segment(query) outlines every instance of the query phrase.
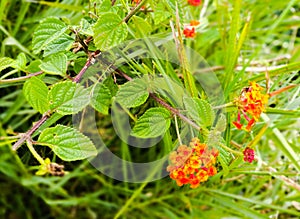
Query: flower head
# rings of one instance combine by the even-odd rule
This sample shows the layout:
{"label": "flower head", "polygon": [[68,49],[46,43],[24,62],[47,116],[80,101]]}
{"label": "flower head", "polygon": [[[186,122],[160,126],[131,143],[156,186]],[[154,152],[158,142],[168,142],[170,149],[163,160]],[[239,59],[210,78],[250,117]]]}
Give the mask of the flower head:
{"label": "flower head", "polygon": [[188,4],[189,4],[193,6],[199,6],[201,4],[201,0],[188,0]]}
{"label": "flower head", "polygon": [[250,86],[243,89],[240,95],[235,101],[238,107],[238,116],[237,121],[233,122],[233,124],[237,127],[235,128],[242,129],[243,127],[243,123],[242,125],[241,120],[240,113],[241,111],[244,117],[247,121],[248,122],[246,127],[245,130],[250,131],[252,127],[259,118],[261,114],[261,113],[265,111],[265,105],[266,105],[268,101],[269,95],[265,94],[262,93],[263,88],[259,86],[256,82],[250,82]]}
{"label": "flower head", "polygon": [[243,151],[244,157],[244,161],[247,162],[252,163],[252,162],[254,159],[255,153],[254,155],[254,150],[248,147]]}
{"label": "flower head", "polygon": [[195,27],[201,24],[200,23],[198,20],[191,20],[190,22],[190,26],[194,26]]}
{"label": "flower head", "polygon": [[181,186],[189,183],[191,188],[197,188],[201,182],[204,182],[208,180],[208,177],[215,175],[217,173],[217,169],[214,165],[216,162],[216,158],[218,155],[218,150],[214,149],[209,149],[207,145],[203,143],[202,144],[198,138],[193,138],[190,143],[190,147],[184,145],[178,146],[177,151],[171,152],[169,159],[171,164],[167,167],[167,171],[170,172],[170,177],[175,180],[178,186]]}
{"label": "flower head", "polygon": [[184,29],[183,34],[184,34],[186,38],[194,38],[196,35],[195,28],[194,27],[186,26]]}

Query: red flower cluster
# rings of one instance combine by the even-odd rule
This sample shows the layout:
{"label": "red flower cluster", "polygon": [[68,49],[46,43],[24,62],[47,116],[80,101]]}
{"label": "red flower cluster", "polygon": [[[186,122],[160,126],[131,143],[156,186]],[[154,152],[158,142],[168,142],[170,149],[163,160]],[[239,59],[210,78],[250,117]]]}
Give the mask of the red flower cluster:
{"label": "red flower cluster", "polygon": [[195,20],[191,20],[189,24],[187,25],[185,25],[183,33],[184,34],[186,38],[194,38],[196,35],[195,27],[197,27],[200,23],[199,21]]}
{"label": "red flower cluster", "polygon": [[254,150],[248,147],[243,151],[244,157],[244,161],[247,162],[252,163],[252,162],[254,159],[255,153],[254,155]]}
{"label": "red flower cluster", "polygon": [[195,28],[193,27],[185,27],[183,33],[184,34],[186,38],[194,38],[196,35]]}
{"label": "red flower cluster", "polygon": [[188,4],[189,4],[193,6],[199,6],[201,4],[201,0],[188,0]]}
{"label": "red flower cluster", "polygon": [[204,182],[208,180],[208,177],[215,175],[218,171],[214,165],[216,163],[216,159],[218,155],[218,150],[214,149],[209,149],[207,145],[199,142],[201,141],[197,138],[193,138],[190,143],[190,147],[186,146],[187,145],[182,145],[177,148],[177,151],[173,151],[170,155],[169,160],[170,158],[170,164],[167,168],[167,171],[170,172],[170,177],[175,180],[178,186],[181,186],[189,183],[191,188],[197,188],[201,182]]}
{"label": "red flower cluster", "polygon": [[250,131],[252,127],[259,118],[261,114],[261,113],[265,111],[265,105],[266,105],[268,101],[269,95],[263,94],[260,91],[264,89],[258,85],[258,84],[254,82],[250,82],[250,86],[246,88],[244,88],[241,94],[237,100],[235,100],[236,103],[238,107],[238,112],[237,121],[233,122],[233,124],[237,127],[235,128],[241,129],[243,128],[243,124],[241,122],[241,112],[248,123],[246,127],[246,131]]}

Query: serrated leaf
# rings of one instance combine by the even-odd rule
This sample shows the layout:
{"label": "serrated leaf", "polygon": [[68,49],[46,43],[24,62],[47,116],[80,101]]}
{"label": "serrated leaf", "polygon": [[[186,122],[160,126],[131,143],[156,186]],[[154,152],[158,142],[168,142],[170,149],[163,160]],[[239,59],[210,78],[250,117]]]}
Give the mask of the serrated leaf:
{"label": "serrated leaf", "polygon": [[68,51],[71,47],[74,42],[74,39],[68,35],[64,33],[58,38],[54,40],[50,43],[45,48],[43,56],[46,57],[52,54],[58,53],[61,52]]}
{"label": "serrated leaf", "polygon": [[65,161],[70,161],[81,160],[87,158],[91,156],[97,156],[97,151],[92,141],[86,136],[81,133],[77,130],[73,128],[61,125],[57,125],[57,126],[43,130],[38,139],[39,145],[44,145],[50,147],[55,154],[61,159]]}
{"label": "serrated leaf", "polygon": [[96,5],[96,11],[98,16],[99,16],[104,13],[111,11],[112,12],[117,11],[117,7],[112,6],[111,0],[103,0],[101,3]]}
{"label": "serrated leaf", "polygon": [[15,61],[14,66],[15,68],[20,70],[22,71],[26,71],[25,68],[26,70],[26,65],[27,61],[26,56],[24,53],[20,53],[17,57]]}
{"label": "serrated leaf", "polygon": [[148,110],[139,118],[134,127],[131,134],[134,136],[142,138],[152,138],[157,137],[162,135],[169,129],[171,122],[171,113],[167,110],[165,108],[159,107],[155,107]]}
{"label": "serrated leaf", "polygon": [[1,57],[0,60],[0,72],[5,69],[9,67],[11,67],[15,65],[15,60],[12,59],[8,57]]}
{"label": "serrated leaf", "polygon": [[146,35],[148,35],[149,31],[150,33],[152,29],[152,27],[146,20],[142,18],[137,16],[134,16],[130,19],[133,21],[134,25],[134,29],[136,29],[136,36],[138,37],[142,37]]}
{"label": "serrated leaf", "polygon": [[93,29],[94,33],[94,42],[97,48],[103,51],[107,50],[115,46],[116,46],[125,40],[127,36],[128,32],[127,24],[116,14],[111,12],[108,12],[101,15],[95,25]]}
{"label": "serrated leaf", "polygon": [[42,114],[49,110],[49,104],[47,100],[48,90],[48,88],[44,82],[37,77],[32,77],[24,83],[23,90],[24,95],[29,104],[36,110]]}
{"label": "serrated leaf", "polygon": [[30,63],[27,67],[27,69],[26,67],[27,72],[34,73],[42,70],[41,69],[39,66],[41,65],[41,62],[42,64],[41,60],[35,60],[31,62]]}
{"label": "serrated leaf", "polygon": [[141,104],[145,103],[149,95],[148,91],[147,90],[147,85],[143,79],[139,78],[128,82],[121,86],[116,96],[116,101],[122,105],[123,107],[127,107],[127,108],[140,106]]}
{"label": "serrated leaf", "polygon": [[88,18],[83,18],[80,22],[80,33],[86,35],[93,36],[93,32],[92,27],[93,25],[86,19]]}
{"label": "serrated leaf", "polygon": [[226,118],[224,114],[220,114],[216,125],[215,128],[216,131],[223,132],[225,131],[227,125],[226,120]]}
{"label": "serrated leaf", "polygon": [[154,24],[157,25],[169,18],[171,15],[172,14],[168,12],[167,9],[162,2],[157,2],[159,3],[155,5],[155,8],[154,13],[152,13],[154,21]]}
{"label": "serrated leaf", "polygon": [[48,95],[48,100],[50,105],[50,109],[55,111],[62,115],[68,115],[76,113],[80,111],[89,104],[89,94],[87,90],[82,86],[73,82],[69,81],[64,81],[66,82],[62,82],[54,84],[51,89]]}
{"label": "serrated leaf", "polygon": [[218,161],[221,163],[222,168],[224,172],[224,176],[226,176],[229,172],[229,165],[232,158],[229,152],[228,152],[223,148],[219,146],[217,146],[217,148],[219,151]]}
{"label": "serrated leaf", "polygon": [[207,127],[212,125],[215,116],[214,111],[213,111],[211,106],[207,101],[196,98],[185,97],[183,100],[184,104],[189,116],[190,117],[199,125]]}
{"label": "serrated leaf", "polygon": [[54,54],[48,57],[44,60],[40,66],[40,67],[44,72],[49,74],[65,76],[67,69],[67,59],[66,55],[62,53],[57,53],[59,54]]}
{"label": "serrated leaf", "polygon": [[96,110],[105,115],[109,114],[108,113],[109,106],[111,102],[111,98],[112,98],[110,91],[104,84],[100,84],[99,82],[92,91],[91,96],[91,104]]}
{"label": "serrated leaf", "polygon": [[33,48],[32,49],[34,54],[36,54],[45,49],[48,45],[62,36],[67,29],[67,26],[59,19],[55,17],[49,17],[45,19],[38,25],[38,26],[36,30],[34,31],[32,43],[33,44]]}

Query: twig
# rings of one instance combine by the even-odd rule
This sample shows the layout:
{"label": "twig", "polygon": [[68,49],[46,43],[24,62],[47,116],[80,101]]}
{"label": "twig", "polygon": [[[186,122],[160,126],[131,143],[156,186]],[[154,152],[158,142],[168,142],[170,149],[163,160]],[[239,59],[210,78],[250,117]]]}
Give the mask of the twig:
{"label": "twig", "polygon": [[126,23],[127,23],[132,16],[137,13],[140,9],[147,1],[148,0],[142,0],[141,2],[137,4],[135,8],[132,9],[134,10],[131,10],[127,16],[122,20]]}
{"label": "twig", "polygon": [[[50,111],[44,114],[41,119],[34,124],[31,129],[26,132],[25,134],[21,134],[21,138],[12,146],[12,150],[16,151],[24,142],[30,139],[32,134],[46,121],[48,120]],[[72,81],[78,83],[88,68],[89,66],[93,64],[94,57],[96,56],[101,52],[99,51],[95,51],[97,52],[92,53],[89,58],[88,60],[77,76]]]}
{"label": "twig", "polygon": [[48,119],[49,118],[47,113],[45,114],[44,114],[42,118],[34,124],[30,130],[28,130],[25,134],[21,134],[21,138],[12,146],[12,150],[16,151],[26,140],[30,139],[31,135]]}
{"label": "twig", "polygon": [[[180,111],[174,108],[167,103],[162,99],[156,96],[156,94],[150,92],[149,95],[152,98],[158,103],[160,104],[168,110],[173,114],[176,115],[196,129],[200,131],[201,129],[202,128],[182,114],[181,115]],[[133,80],[132,79],[132,78],[112,64],[108,62],[108,61],[101,57],[99,57],[99,60],[111,68],[117,73],[129,81]]]}
{"label": "twig", "polygon": [[168,104],[162,99],[158,97],[153,93],[149,93],[150,97],[154,99],[157,102],[167,109],[173,114],[177,115],[179,117],[184,121],[186,122],[199,131],[201,130],[201,127],[199,126],[188,118],[179,112],[180,111],[174,108]]}
{"label": "twig", "polygon": [[19,82],[25,80],[34,76],[35,76],[45,73],[42,71],[34,73],[28,75],[16,78],[1,80],[0,79],[0,84],[6,83],[10,83]]}
{"label": "twig", "polygon": [[100,53],[100,51],[98,50],[96,51],[90,55],[86,63],[78,74],[79,75],[77,75],[73,78],[73,82],[78,83],[81,79],[85,72],[87,71],[88,67],[92,65],[92,63],[93,65],[95,61],[95,57],[97,57]]}

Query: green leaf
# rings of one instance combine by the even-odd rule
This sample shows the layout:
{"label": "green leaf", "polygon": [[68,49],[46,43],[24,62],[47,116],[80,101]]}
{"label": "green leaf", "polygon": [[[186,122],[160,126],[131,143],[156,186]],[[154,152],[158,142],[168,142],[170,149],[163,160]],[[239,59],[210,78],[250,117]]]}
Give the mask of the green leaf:
{"label": "green leaf", "polygon": [[216,123],[215,130],[219,132],[224,132],[226,128],[227,123],[226,122],[226,118],[224,114],[220,114],[218,118],[217,125]]}
{"label": "green leaf", "polygon": [[142,18],[137,16],[134,16],[130,19],[132,20],[134,25],[133,24],[133,29],[136,30],[136,36],[138,37],[142,37],[149,34],[151,32],[152,28],[152,27],[146,20]]}
{"label": "green leaf", "polygon": [[67,30],[67,26],[59,19],[55,17],[49,17],[45,19],[38,25],[38,26],[36,30],[34,31],[32,43],[33,44],[33,48],[32,49],[34,54],[36,54],[43,50],[50,44],[59,38],[63,36],[64,32]]}
{"label": "green leaf", "polygon": [[163,3],[164,2],[157,2],[159,3],[155,5],[155,8],[154,13],[150,13],[153,15],[154,23],[156,25],[157,25],[169,18],[171,15],[172,14],[168,12],[167,9]]}
{"label": "green leaf", "polygon": [[49,110],[49,105],[47,99],[48,92],[48,88],[44,82],[40,79],[37,77],[32,77],[24,83],[23,90],[24,95],[26,99],[33,108],[38,111],[42,114]]}
{"label": "green leaf", "polygon": [[95,25],[93,29],[94,33],[94,42],[97,48],[103,51],[107,50],[119,44],[125,40],[127,36],[128,32],[127,25],[117,14],[110,12],[108,12],[101,15]]}
{"label": "green leaf", "polygon": [[15,64],[15,60],[12,59],[7,57],[1,57],[0,60],[0,71],[1,71],[9,67],[13,67]]}
{"label": "green leaf", "polygon": [[92,91],[91,96],[91,104],[96,110],[105,115],[108,115],[108,111],[112,96],[111,95],[110,91],[106,85],[98,83],[94,88]]}
{"label": "green leaf", "polygon": [[185,106],[188,113],[188,116],[192,118],[198,125],[207,127],[212,125],[215,116],[214,111],[213,111],[211,106],[207,101],[196,98],[185,97],[183,100]]}
{"label": "green leaf", "polygon": [[141,104],[145,103],[149,95],[148,91],[147,90],[147,84],[144,79],[139,78],[128,82],[121,86],[116,96],[116,101],[122,105],[123,107],[127,107],[127,108],[140,106]]}
{"label": "green leaf", "polygon": [[31,73],[35,73],[36,72],[41,71],[41,70],[40,66],[42,62],[40,61],[42,60],[35,60],[31,62],[29,62],[31,63],[27,66],[26,71]]}
{"label": "green leaf", "polygon": [[67,67],[67,58],[65,54],[61,53],[57,54],[54,54],[48,57],[44,60],[40,66],[41,69],[45,72],[49,74],[65,76],[66,75]]}
{"label": "green leaf", "polygon": [[74,39],[68,35],[64,33],[58,38],[54,40],[48,45],[45,48],[43,56],[45,57],[56,53],[68,51],[71,47],[74,42]]}
{"label": "green leaf", "polygon": [[26,71],[25,68],[26,70],[26,65],[27,61],[26,56],[23,52],[21,53],[17,56],[17,57],[15,61],[14,67],[17,69],[21,70],[22,71]]}
{"label": "green leaf", "polygon": [[107,12],[117,12],[118,8],[119,7],[112,6],[111,0],[103,0],[101,3],[96,5],[96,11],[98,16],[99,16],[104,13]]}
{"label": "green leaf", "polygon": [[169,129],[171,122],[171,114],[167,109],[160,107],[155,107],[148,110],[139,118],[134,127],[132,131],[131,135],[136,136],[142,138],[152,138],[157,137],[162,135]]}
{"label": "green leaf", "polygon": [[69,81],[64,81],[66,82],[62,82],[54,84],[51,89],[48,95],[48,100],[50,104],[50,109],[55,111],[62,115],[68,115],[76,113],[80,111],[89,104],[89,94],[87,90],[82,86],[73,82]]}
{"label": "green leaf", "polygon": [[92,141],[86,136],[81,133],[77,130],[73,128],[61,125],[57,125],[57,126],[43,130],[38,139],[39,145],[44,145],[50,147],[57,156],[61,159],[65,161],[70,161],[81,160],[87,158],[91,156],[97,156],[97,151]]}

